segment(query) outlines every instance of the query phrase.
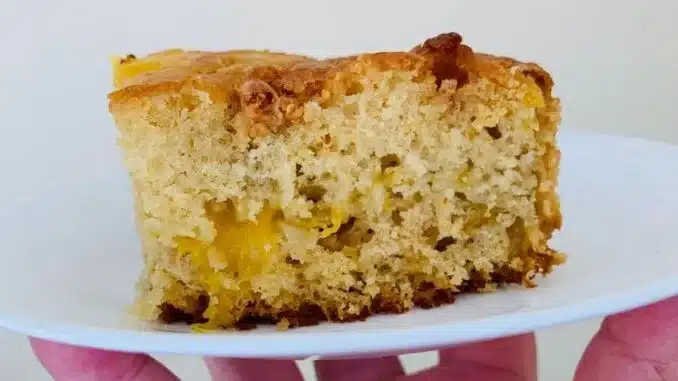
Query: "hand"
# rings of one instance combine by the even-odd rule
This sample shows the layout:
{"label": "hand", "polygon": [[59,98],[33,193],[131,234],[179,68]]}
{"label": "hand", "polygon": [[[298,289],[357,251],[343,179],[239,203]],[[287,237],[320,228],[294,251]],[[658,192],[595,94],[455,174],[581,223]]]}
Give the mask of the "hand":
{"label": "hand", "polygon": [[[678,296],[656,304],[606,318],[584,353],[576,372],[575,381],[664,381],[678,380]],[[406,377],[396,357],[352,360],[318,360],[315,365],[319,381],[432,381],[455,380],[492,381],[537,381],[536,347],[533,335],[529,334],[460,346],[440,350],[440,366]],[[34,352],[56,381],[174,381],[179,379],[148,355],[128,354],[81,348],[32,339],[31,342]],[[265,380],[298,381],[303,379],[294,361],[268,360],[208,359],[206,363],[213,381],[256,381]]]}

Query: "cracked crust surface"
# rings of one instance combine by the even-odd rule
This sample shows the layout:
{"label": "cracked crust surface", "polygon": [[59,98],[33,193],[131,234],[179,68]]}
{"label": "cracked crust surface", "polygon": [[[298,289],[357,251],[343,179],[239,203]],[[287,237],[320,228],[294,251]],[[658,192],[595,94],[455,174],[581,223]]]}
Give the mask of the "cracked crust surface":
{"label": "cracked crust surface", "polygon": [[550,94],[553,84],[551,76],[537,64],[522,63],[510,58],[476,53],[467,45],[462,44],[462,37],[456,33],[447,33],[432,38],[406,52],[381,52],[321,60],[299,55],[255,50],[240,50],[220,52],[185,51],[176,49],[155,53],[145,58],[136,74],[125,75],[126,68],[140,63],[132,54],[117,60],[115,82],[117,89],[109,95],[110,111],[114,112],[136,104],[155,95],[197,90],[206,92],[214,102],[232,102],[235,113],[241,108],[252,123],[249,134],[253,136],[284,131],[285,127],[299,122],[303,116],[303,105],[311,100],[325,105],[343,96],[350,95],[360,77],[371,71],[401,70],[414,72],[423,76],[433,74],[439,86],[444,80],[454,80],[457,86],[463,86],[473,77],[483,77],[505,85],[512,79],[505,69],[511,67],[533,77],[546,94]]}

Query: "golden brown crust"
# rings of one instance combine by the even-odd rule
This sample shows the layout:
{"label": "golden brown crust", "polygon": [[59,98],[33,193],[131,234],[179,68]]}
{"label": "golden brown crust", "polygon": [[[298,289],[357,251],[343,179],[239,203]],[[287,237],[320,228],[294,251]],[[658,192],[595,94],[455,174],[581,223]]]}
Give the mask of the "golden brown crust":
{"label": "golden brown crust", "polygon": [[[464,86],[472,77],[481,77],[501,83],[508,83],[507,67],[515,67],[526,75],[532,76],[548,98],[553,84],[550,75],[536,64],[519,62],[509,58],[476,53],[462,42],[462,37],[455,33],[447,33],[429,39],[409,52],[381,52],[321,60],[295,55],[262,51],[243,50],[220,52],[171,51],[157,53],[146,58],[153,64],[150,69],[115,82],[121,87],[109,94],[109,107],[111,111],[134,103],[155,95],[177,93],[194,90],[207,92],[214,103],[230,102],[245,110],[245,114],[257,128],[256,134],[281,132],[284,126],[297,121],[301,116],[299,109],[310,100],[315,100],[322,104],[351,92],[356,85],[358,77],[370,71],[400,70],[413,72],[421,76],[434,75],[439,86],[444,80],[455,80],[457,86]],[[135,63],[136,58],[130,55],[120,60],[120,68]]]}

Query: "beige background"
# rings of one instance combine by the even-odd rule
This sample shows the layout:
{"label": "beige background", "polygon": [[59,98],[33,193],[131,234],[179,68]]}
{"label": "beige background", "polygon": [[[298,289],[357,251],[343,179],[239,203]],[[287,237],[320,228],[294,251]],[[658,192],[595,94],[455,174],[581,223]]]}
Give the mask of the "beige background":
{"label": "beige background", "polygon": [[[678,26],[672,22],[678,14],[678,3],[671,0],[621,3],[613,0],[525,1],[375,1],[365,0],[299,1],[253,1],[199,0],[192,3],[178,0],[152,1],[118,0],[109,2],[66,0],[59,1],[15,0],[0,4],[0,42],[4,50],[0,66],[0,107],[9,107],[20,94],[58,89],[60,98],[81,104],[84,112],[102,113],[102,123],[107,123],[104,96],[109,87],[108,55],[132,51],[139,53],[170,47],[220,48],[251,47],[291,50],[322,55],[350,53],[362,50],[405,49],[427,37],[446,31],[460,31],[473,48],[538,61],[554,74],[557,91],[564,103],[564,128],[575,128],[644,137],[678,143],[678,107],[675,95],[678,91]],[[557,381],[570,380],[577,361],[588,339],[597,327],[598,321],[589,321],[538,331],[541,361],[540,380]],[[31,357],[24,338],[0,330],[0,379],[48,381],[47,375]],[[163,357],[186,380],[206,380],[206,374],[198,358]],[[408,369],[419,369],[436,361],[435,354],[423,354],[406,358]]]}

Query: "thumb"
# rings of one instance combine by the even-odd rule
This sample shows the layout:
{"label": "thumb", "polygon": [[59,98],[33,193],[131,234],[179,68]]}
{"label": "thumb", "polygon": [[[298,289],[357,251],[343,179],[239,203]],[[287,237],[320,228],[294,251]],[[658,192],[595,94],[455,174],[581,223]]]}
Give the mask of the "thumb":
{"label": "thumb", "polygon": [[576,372],[575,381],[647,381],[678,380],[678,296],[652,305],[609,317],[604,320],[599,331],[594,337],[587,348]]}

